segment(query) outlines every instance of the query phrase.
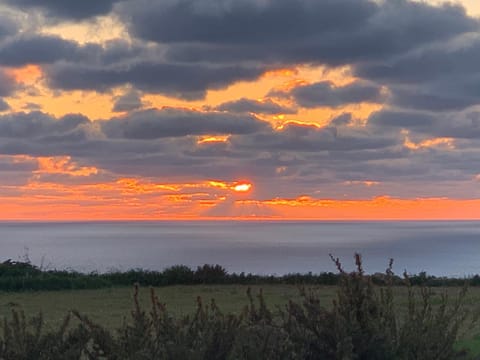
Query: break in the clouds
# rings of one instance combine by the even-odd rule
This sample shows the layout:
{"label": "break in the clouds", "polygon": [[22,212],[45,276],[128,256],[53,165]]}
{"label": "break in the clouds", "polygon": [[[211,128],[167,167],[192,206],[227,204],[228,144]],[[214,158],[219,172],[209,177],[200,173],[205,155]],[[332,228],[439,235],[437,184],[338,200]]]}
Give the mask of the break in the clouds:
{"label": "break in the clouds", "polygon": [[[125,178],[147,183],[181,183],[188,193],[174,199],[185,206],[205,197],[212,203],[241,178],[256,184],[249,195],[257,200],[332,198],[339,201],[384,196],[407,198],[427,197],[464,199],[479,197],[480,153],[480,69],[480,20],[467,14],[461,3],[434,4],[428,1],[398,0],[166,0],[101,0],[97,1],[7,0],[0,5],[0,189],[7,184],[9,195],[21,192],[12,181],[16,176],[24,184],[55,184],[59,187],[107,182],[124,184]],[[89,38],[93,24],[99,33]]]}

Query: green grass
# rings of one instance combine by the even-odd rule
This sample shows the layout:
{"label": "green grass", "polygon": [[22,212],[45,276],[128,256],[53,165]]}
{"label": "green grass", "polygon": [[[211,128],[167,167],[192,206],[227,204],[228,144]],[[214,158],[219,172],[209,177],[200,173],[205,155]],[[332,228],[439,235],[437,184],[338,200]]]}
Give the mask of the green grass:
{"label": "green grass", "polygon": [[[12,308],[23,309],[27,315],[33,315],[41,311],[46,321],[47,326],[57,326],[70,309],[75,309],[89,316],[92,320],[105,326],[110,329],[118,328],[129,314],[132,307],[133,287],[116,287],[93,290],[47,291],[12,293],[0,293],[0,317],[9,316]],[[158,288],[154,289],[161,302],[165,303],[171,313],[178,315],[191,313],[195,309],[197,296],[201,297],[205,303],[214,298],[220,309],[225,313],[240,312],[248,302],[246,294],[248,286],[240,285],[178,285]],[[301,301],[297,287],[292,285],[259,285],[251,286],[253,294],[257,294],[262,288],[267,305],[272,309],[285,306],[289,299]],[[466,347],[476,355],[480,355],[480,326],[470,329],[464,329],[462,338],[459,342],[459,346]],[[336,286],[318,286],[313,288],[317,290],[325,306],[329,307],[336,293]],[[467,303],[474,309],[480,305],[480,288],[475,287],[469,289]],[[407,289],[403,287],[395,287],[395,298],[401,311],[405,310]],[[145,309],[149,310],[149,288],[143,287],[140,291],[140,298]],[[452,298],[459,288],[448,287],[447,290]],[[436,294],[441,294],[444,289],[434,288]]]}
{"label": "green grass", "polygon": [[[22,292],[18,293],[6,292],[0,294],[0,316],[10,315],[11,308],[22,309],[30,316],[42,311],[47,324],[58,325],[66,313],[71,309],[75,309],[87,315],[96,321],[111,329],[120,326],[125,316],[129,316],[132,305],[133,287],[116,287],[92,290]],[[190,313],[195,309],[197,295],[207,302],[214,298],[224,313],[239,312],[248,302],[246,294],[248,286],[236,285],[213,285],[209,286],[195,285],[190,286],[178,285],[154,289],[161,302],[165,303],[170,312],[177,315]],[[251,286],[254,294],[263,289],[264,295],[270,307],[283,306],[291,299],[299,299],[298,289],[294,286],[284,285]],[[150,307],[149,288],[140,288],[140,298],[146,310]],[[334,296],[334,287],[322,287],[322,295],[326,297],[328,302]]]}

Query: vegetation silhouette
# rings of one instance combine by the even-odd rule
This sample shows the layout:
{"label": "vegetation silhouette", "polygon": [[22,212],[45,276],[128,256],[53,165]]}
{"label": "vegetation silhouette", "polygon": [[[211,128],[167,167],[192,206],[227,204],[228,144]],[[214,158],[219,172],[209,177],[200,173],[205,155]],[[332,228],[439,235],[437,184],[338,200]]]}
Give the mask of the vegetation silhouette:
{"label": "vegetation silhouette", "polygon": [[[213,299],[206,305],[201,297],[197,299],[197,307],[194,314],[174,317],[151,289],[150,310],[145,310],[140,304],[137,283],[130,318],[119,328],[114,331],[105,328],[74,309],[58,329],[45,328],[42,315],[27,319],[22,311],[12,310],[12,319],[3,321],[0,334],[0,359],[259,359],[390,359],[407,360],[414,359],[435,360],[468,359],[470,354],[455,347],[460,331],[466,327],[467,319],[473,319],[465,304],[466,286],[462,287],[455,299],[449,299],[446,291],[438,295],[424,285],[414,286],[406,273],[402,281],[408,290],[407,311],[400,311],[393,290],[398,279],[392,272],[392,261],[383,275],[381,285],[375,284],[375,277],[364,274],[360,255],[355,254],[356,270],[346,273],[338,259],[333,258],[338,270],[336,276],[337,294],[332,304],[323,304],[318,293],[305,285],[299,287],[302,297],[301,302],[289,301],[283,308],[272,309],[268,307],[261,292],[256,295],[247,290],[247,302],[241,314],[224,314]],[[202,267],[194,271],[176,267],[168,272],[171,281],[224,281],[228,274],[217,267]],[[4,273],[11,274],[20,269],[33,274],[25,264],[10,263],[2,265]],[[76,321],[71,323],[72,314]]]}

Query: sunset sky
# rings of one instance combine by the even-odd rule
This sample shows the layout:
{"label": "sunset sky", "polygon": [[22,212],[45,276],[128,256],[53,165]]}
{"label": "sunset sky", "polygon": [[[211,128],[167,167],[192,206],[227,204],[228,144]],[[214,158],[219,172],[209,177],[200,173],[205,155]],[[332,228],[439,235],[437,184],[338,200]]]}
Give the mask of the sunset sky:
{"label": "sunset sky", "polygon": [[248,219],[480,219],[480,1],[343,0],[0,0],[0,220],[205,219],[229,218]]}

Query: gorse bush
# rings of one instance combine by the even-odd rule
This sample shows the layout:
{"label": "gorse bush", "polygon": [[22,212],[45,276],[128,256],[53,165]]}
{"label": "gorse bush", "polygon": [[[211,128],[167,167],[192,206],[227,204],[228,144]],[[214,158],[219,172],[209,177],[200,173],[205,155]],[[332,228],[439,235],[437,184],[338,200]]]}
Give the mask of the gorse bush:
{"label": "gorse bush", "polygon": [[138,299],[138,287],[135,287],[134,308],[131,315],[131,321],[124,324],[121,328],[117,330],[117,334],[112,334],[101,326],[94,323],[86,317],[76,312],[76,316],[89,328],[93,342],[91,348],[86,350],[90,358],[97,359],[227,359],[232,350],[240,326],[242,322],[242,318],[235,315],[224,315],[218,308],[213,300],[209,306],[204,305],[201,299],[197,299],[197,309],[195,314],[176,319],[168,313],[164,304],[160,303],[152,289],[151,294],[151,309],[148,314],[140,307]]}
{"label": "gorse bush", "polygon": [[55,330],[46,330],[44,321],[41,314],[27,320],[23,311],[12,310],[11,320],[4,319],[1,329],[0,344],[0,359],[9,360],[41,360],[60,359],[64,360],[75,359],[80,359],[91,337],[86,328],[82,324],[73,328],[69,328],[71,318],[70,313],[66,316],[61,326]]}
{"label": "gorse bush", "polygon": [[[188,360],[215,359],[268,359],[409,360],[435,360],[468,359],[467,354],[454,347],[460,330],[467,318],[465,303],[466,287],[451,301],[446,294],[436,295],[427,287],[413,287],[407,275],[404,280],[408,291],[407,306],[400,309],[395,300],[394,284],[396,279],[392,272],[391,262],[382,279],[383,286],[374,285],[374,277],[364,274],[360,256],[356,255],[356,270],[349,273],[344,271],[338,259],[333,259],[339,271],[338,293],[332,304],[323,304],[315,290],[301,287],[302,302],[291,301],[282,308],[272,309],[267,306],[261,292],[257,295],[247,292],[248,303],[240,314],[224,314],[212,299],[207,305],[198,297],[196,311],[191,315],[175,317],[168,312],[167,306],[160,301],[152,289],[150,295],[150,309],[141,308],[137,285],[135,289],[132,314],[116,331],[110,331],[75,310],[76,325],[70,325],[69,317],[58,330],[45,330],[41,316],[27,321],[21,312],[13,312],[12,319],[3,323],[0,339],[0,359],[184,359]],[[188,281],[196,281],[194,277],[206,274],[204,278],[225,277],[226,273],[221,268],[205,267],[189,272],[186,268],[176,267],[169,270],[172,277],[185,276]]]}
{"label": "gorse bush", "polygon": [[290,337],[302,359],[417,359],[434,360],[463,358],[464,352],[455,350],[455,344],[461,325],[465,323],[467,313],[464,303],[466,288],[461,291],[457,298],[450,305],[446,293],[441,295],[440,299],[434,297],[433,292],[426,288],[412,288],[407,276],[408,298],[407,310],[404,314],[397,308],[392,285],[393,275],[390,264],[386,272],[386,286],[380,288],[373,285],[372,278],[364,274],[360,256],[356,255],[357,270],[347,274],[342,268],[338,259],[334,259],[341,275],[337,296],[330,310],[322,307],[315,293],[303,291],[304,304],[289,303],[286,324]]}

